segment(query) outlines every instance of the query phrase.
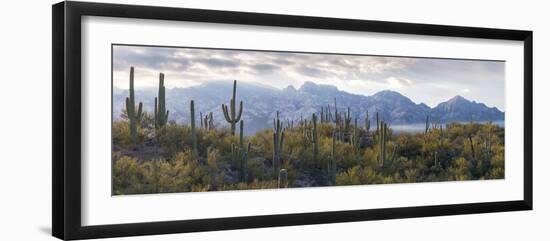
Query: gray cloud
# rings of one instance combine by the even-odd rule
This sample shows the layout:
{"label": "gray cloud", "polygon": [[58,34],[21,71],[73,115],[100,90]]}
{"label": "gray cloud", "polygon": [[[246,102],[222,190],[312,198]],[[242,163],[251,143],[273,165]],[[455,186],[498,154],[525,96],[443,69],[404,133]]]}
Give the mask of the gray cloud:
{"label": "gray cloud", "polygon": [[272,64],[255,64],[250,67],[257,73],[269,73],[273,72],[277,70],[280,70],[280,67],[276,65]]}
{"label": "gray cloud", "polygon": [[298,87],[307,80],[321,84],[332,84],[342,90],[358,94],[369,95],[382,90],[389,89],[396,90],[417,102],[422,102],[433,105],[459,94],[504,110],[505,72],[505,62],[489,61],[441,59],[347,55],[339,54],[314,54],[283,52],[182,48],[127,46],[115,46],[113,53],[113,65],[114,85],[121,88],[127,88],[127,77],[130,66],[134,66],[139,79],[136,83],[137,88],[156,85],[158,81],[158,72],[166,73],[166,84],[168,88],[191,86],[210,80],[237,79],[241,81],[254,82],[281,88],[291,85]]}

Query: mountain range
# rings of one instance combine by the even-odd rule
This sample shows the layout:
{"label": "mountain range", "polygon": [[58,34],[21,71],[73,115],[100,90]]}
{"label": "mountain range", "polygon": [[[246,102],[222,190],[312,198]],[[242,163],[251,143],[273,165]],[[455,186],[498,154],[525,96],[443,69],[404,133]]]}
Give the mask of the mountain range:
{"label": "mountain range", "polygon": [[[385,90],[370,96],[353,94],[342,91],[331,85],[323,85],[307,82],[297,89],[291,85],[283,89],[278,89],[257,84],[238,82],[237,89],[237,101],[243,100],[244,107],[242,117],[245,121],[246,129],[245,134],[252,134],[261,129],[271,128],[273,119],[278,111],[282,120],[298,120],[302,117],[309,119],[314,112],[319,112],[322,106],[332,105],[330,110],[334,111],[334,99],[336,99],[338,111],[343,113],[349,107],[353,118],[359,118],[358,123],[363,126],[367,110],[374,124],[374,112],[379,112],[380,117],[391,125],[403,125],[424,123],[428,114],[433,122],[441,123],[475,121],[495,121],[504,120],[504,113],[495,107],[489,107],[482,103],[468,100],[461,96],[456,96],[431,108],[423,103],[417,104],[403,95],[395,91]],[[221,104],[228,104],[231,97],[232,81],[212,81],[196,86],[184,88],[174,88],[166,90],[166,104],[170,114],[169,119],[181,123],[189,123],[190,114],[189,107],[191,98],[195,101],[195,111],[204,113],[213,112],[215,125],[220,126],[227,126],[221,110]],[[147,112],[152,112],[154,108],[154,99],[157,94],[157,88],[135,90],[136,101],[143,102],[144,108]],[[118,119],[125,106],[125,99],[128,95],[128,90],[113,88],[113,118]]]}

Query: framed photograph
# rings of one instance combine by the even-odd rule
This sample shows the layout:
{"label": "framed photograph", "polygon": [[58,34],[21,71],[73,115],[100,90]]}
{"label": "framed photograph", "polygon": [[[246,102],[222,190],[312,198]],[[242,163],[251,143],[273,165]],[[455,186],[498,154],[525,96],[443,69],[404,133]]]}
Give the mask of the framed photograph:
{"label": "framed photograph", "polygon": [[344,222],[524,210],[532,210],[532,31],[527,31],[237,12],[78,2],[53,4],[53,235],[61,239],[79,239]]}

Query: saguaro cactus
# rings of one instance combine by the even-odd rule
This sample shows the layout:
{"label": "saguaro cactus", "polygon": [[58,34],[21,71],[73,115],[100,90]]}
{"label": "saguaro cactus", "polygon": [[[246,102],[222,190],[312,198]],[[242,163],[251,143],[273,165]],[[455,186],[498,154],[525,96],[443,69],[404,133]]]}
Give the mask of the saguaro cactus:
{"label": "saguaro cactus", "polygon": [[244,182],[246,181],[246,174],[245,167],[249,152],[251,147],[251,143],[248,143],[247,147],[246,148],[240,147],[241,146],[234,143],[232,143],[231,148],[231,156],[233,165],[235,166],[238,171],[238,175],[239,181]]}
{"label": "saguaro cactus", "polygon": [[370,130],[370,121],[368,113],[368,111],[366,112],[365,123],[365,129],[367,133],[367,135]]}
{"label": "saguaro cactus", "polygon": [[273,138],[273,164],[274,171],[280,170],[279,169],[281,165],[281,155],[283,147],[285,135],[284,130],[282,126],[283,124],[280,122],[279,117],[279,113],[277,110],[276,115],[276,119],[273,120],[274,129]]}
{"label": "saguaro cactus", "polygon": [[213,114],[211,111],[208,116],[209,120],[208,118],[208,130],[213,130],[215,128],[214,123]]}
{"label": "saguaro cactus", "polygon": [[358,129],[357,124],[357,118],[355,118],[354,123],[354,125],[351,137],[350,138],[350,142],[355,152],[356,152],[359,150],[360,144],[360,138]]}
{"label": "saguaro cactus", "polygon": [[305,131],[304,136],[304,137],[312,143],[312,159],[314,163],[317,163],[318,149],[319,151],[318,144],[318,136],[317,121],[317,117],[315,113],[313,113],[312,116],[312,127],[310,131],[309,132]]}
{"label": "saguaro cactus", "polygon": [[384,165],[386,161],[386,144],[387,126],[385,122],[381,120],[380,125],[380,129],[378,137],[379,139],[379,150],[378,161],[380,166],[384,166]]}
{"label": "saguaro cactus", "polygon": [[332,145],[330,158],[328,164],[328,168],[327,168],[329,179],[330,185],[335,185],[336,173],[336,135],[333,131],[332,138]]}
{"label": "saguaro cactus", "polygon": [[243,110],[243,102],[241,99],[240,104],[238,111],[237,112],[236,105],[236,88],[237,84],[236,80],[234,80],[232,96],[229,106],[229,110],[228,111],[228,106],[224,104],[222,104],[222,110],[224,114],[224,116],[226,120],[231,126],[231,134],[235,136],[235,131],[236,123],[240,120]]}
{"label": "saguaro cactus", "polygon": [[202,116],[203,116],[201,111],[201,129],[202,128],[203,128],[207,131],[209,131],[213,129],[214,128],[213,121],[213,116],[212,112],[211,112],[207,114],[205,112],[204,119]]}
{"label": "saguaro cactus", "polygon": [[394,147],[392,153],[392,154],[389,160],[386,157],[387,157],[387,143],[389,135],[387,124],[383,121],[381,121],[380,124],[380,132],[378,136],[379,140],[379,153],[378,157],[379,165],[382,167],[386,166],[386,163],[389,161],[389,165],[391,165],[394,161],[397,156],[397,151],[398,145],[394,143]]}
{"label": "saguaro cactus", "polygon": [[350,107],[347,108],[347,113],[344,113],[344,119],[345,129],[344,127],[345,132],[348,132],[351,124],[352,119],[350,109]]}
{"label": "saguaro cactus", "polygon": [[155,98],[155,114],[154,112],[155,120],[155,126],[156,128],[160,128],[166,125],[168,119],[169,113],[168,109],[166,111],[165,93],[164,78],[164,74],[160,72],[159,77],[159,84],[158,97]]}
{"label": "saguaro cactus", "polygon": [[333,120],[336,126],[339,126],[340,125],[341,117],[339,113],[338,112],[336,98],[334,98],[334,118]]}
{"label": "saguaro cactus", "polygon": [[330,122],[332,119],[333,118],[332,115],[330,107],[330,104],[327,104],[326,110],[325,113],[325,120],[326,122]]}
{"label": "saguaro cactus", "polygon": [[244,145],[244,121],[242,120],[240,121],[239,134],[239,146],[242,148]]}
{"label": "saguaro cactus", "polygon": [[139,103],[138,109],[136,112],[134,93],[134,67],[130,67],[129,86],[129,97],[126,98],[126,112],[129,120],[131,139],[134,144],[137,142],[137,126],[141,123],[141,119],[143,116],[142,110],[143,106],[142,102]]}
{"label": "saguaro cactus", "polygon": [[287,188],[288,186],[288,173],[286,169],[280,169],[278,175],[278,188]]}
{"label": "saguaro cactus", "polygon": [[192,143],[193,153],[196,155],[198,155],[197,135],[196,131],[195,122],[195,115],[194,104],[194,100],[191,100],[190,103],[190,117],[191,127]]}

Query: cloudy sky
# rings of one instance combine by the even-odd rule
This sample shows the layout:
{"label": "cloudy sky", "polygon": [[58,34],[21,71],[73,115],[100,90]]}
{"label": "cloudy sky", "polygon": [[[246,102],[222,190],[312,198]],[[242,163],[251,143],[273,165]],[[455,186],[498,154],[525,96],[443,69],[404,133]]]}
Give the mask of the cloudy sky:
{"label": "cloudy sky", "polygon": [[344,55],[340,54],[316,54],[258,51],[226,50],[129,46],[113,46],[113,86],[127,90],[130,65],[135,67],[135,88],[157,87],[159,71],[165,74],[165,84],[166,88],[185,87],[201,84],[206,81],[231,81],[235,79],[239,81],[261,84],[281,89],[291,85],[298,88],[306,81],[337,86],[341,90],[355,94],[370,95],[382,90],[395,90],[417,103],[423,102],[432,107],[457,95],[505,110],[505,63],[498,61],[487,61],[394,57]]}

